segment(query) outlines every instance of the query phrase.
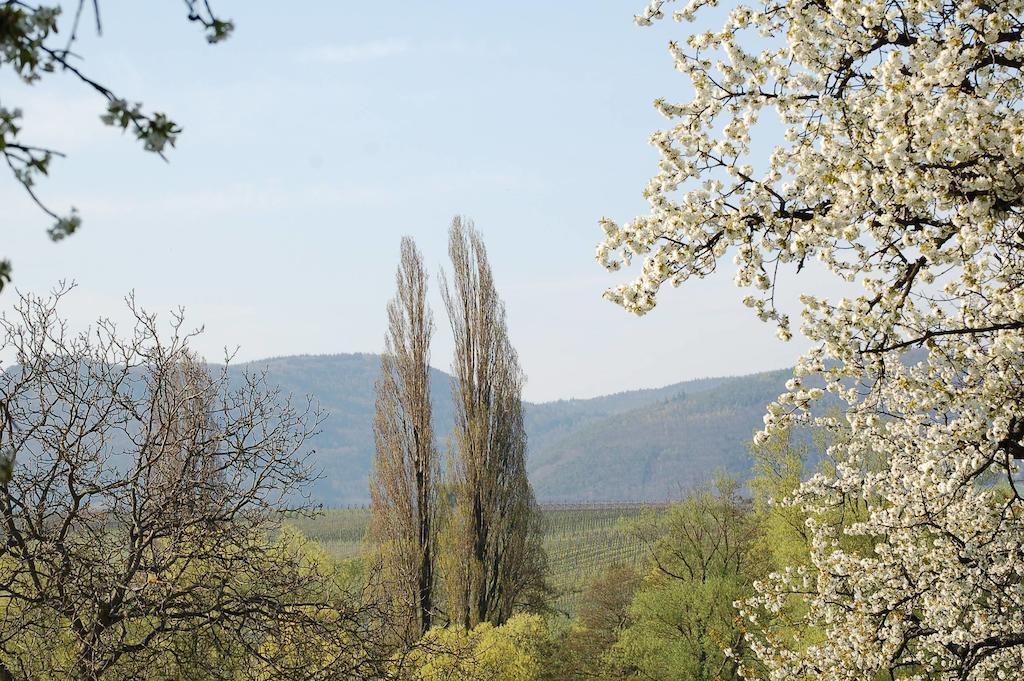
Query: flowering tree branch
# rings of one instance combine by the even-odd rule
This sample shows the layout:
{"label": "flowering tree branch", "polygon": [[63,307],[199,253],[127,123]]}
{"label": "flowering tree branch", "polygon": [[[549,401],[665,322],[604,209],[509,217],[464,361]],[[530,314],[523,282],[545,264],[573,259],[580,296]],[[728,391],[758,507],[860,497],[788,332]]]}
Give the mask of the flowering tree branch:
{"label": "flowering tree branch", "polygon": [[[1024,666],[1024,503],[1016,487],[1024,445],[1024,110],[1024,2],[967,0],[769,0],[757,6],[733,3],[720,30],[694,34],[668,46],[675,68],[689,78],[693,95],[682,103],[655,101],[668,126],[650,137],[662,158],[644,191],[650,211],[623,225],[605,217],[597,258],[610,271],[643,261],[636,278],[606,291],[606,298],[639,315],[652,310],[662,286],[707,276],[731,260],[737,285],[751,290],[743,302],[787,340],[792,336],[791,321],[776,305],[780,272],[801,273],[812,263],[856,291],[835,300],[809,291],[800,296],[800,332],[812,342],[782,395],[768,407],[760,443],[794,425],[813,423],[834,435],[827,453],[836,465],[804,482],[788,503],[804,514],[811,543],[812,565],[780,571],[759,582],[757,595],[739,605],[753,624],[748,642],[773,679],[863,678],[886,672],[920,678],[1011,678]],[[785,130],[769,154],[759,155],[752,146],[756,123],[767,115]],[[842,526],[828,520],[827,511],[852,498],[865,514]],[[782,625],[794,603],[814,636],[793,638]],[[643,26],[664,18],[672,0],[654,0],[636,19]],[[689,22],[717,0],[688,0],[672,16]],[[844,407],[840,416],[823,416],[814,408],[828,393]]]}

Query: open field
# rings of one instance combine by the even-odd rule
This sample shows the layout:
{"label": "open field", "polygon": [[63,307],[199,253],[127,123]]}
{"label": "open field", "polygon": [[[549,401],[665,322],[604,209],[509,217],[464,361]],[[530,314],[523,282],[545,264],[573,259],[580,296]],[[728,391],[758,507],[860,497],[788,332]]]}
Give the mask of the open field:
{"label": "open field", "polygon": [[[644,562],[644,548],[627,530],[628,524],[645,512],[656,511],[660,507],[637,504],[574,504],[570,505],[542,505],[541,509],[545,522],[544,544],[548,554],[551,583],[562,594],[556,602],[557,609],[574,614],[582,590],[588,583],[611,565],[620,564],[639,566]],[[308,537],[316,540],[336,559],[353,559],[359,554],[369,519],[368,507],[328,509],[313,519],[293,519],[292,524]]]}

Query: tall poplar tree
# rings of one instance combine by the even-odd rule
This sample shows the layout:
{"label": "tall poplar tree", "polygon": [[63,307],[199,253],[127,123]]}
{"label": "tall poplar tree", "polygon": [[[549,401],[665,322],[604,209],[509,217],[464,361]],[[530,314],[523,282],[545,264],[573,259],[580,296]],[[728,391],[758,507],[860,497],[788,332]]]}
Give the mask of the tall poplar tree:
{"label": "tall poplar tree", "polygon": [[449,251],[453,269],[451,286],[444,278],[441,289],[454,335],[453,392],[455,407],[454,453],[449,472],[456,501],[450,529],[457,567],[449,582],[453,605],[452,619],[470,627],[486,620],[499,625],[511,615],[514,607],[528,603],[543,583],[545,559],[540,543],[539,518],[525,466],[526,441],[521,398],[524,376],[507,333],[504,306],[496,291],[484,243],[471,222],[456,218],[450,229]]}
{"label": "tall poplar tree", "polygon": [[374,430],[376,449],[375,467],[371,481],[372,514],[370,532],[378,553],[382,579],[398,621],[406,623],[404,634],[412,642],[431,626],[433,612],[434,566],[436,451],[433,442],[429,385],[429,349],[434,320],[427,304],[427,276],[421,255],[410,237],[404,237],[401,244],[401,260],[396,276],[397,293],[387,308],[389,324],[377,392]]}

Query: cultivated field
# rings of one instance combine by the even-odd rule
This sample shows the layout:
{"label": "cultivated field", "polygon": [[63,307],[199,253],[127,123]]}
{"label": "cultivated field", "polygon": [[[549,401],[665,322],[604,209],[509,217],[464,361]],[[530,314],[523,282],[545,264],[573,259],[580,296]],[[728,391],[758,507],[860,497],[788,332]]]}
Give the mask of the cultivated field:
{"label": "cultivated field", "polygon": [[[646,549],[628,532],[628,526],[645,512],[657,512],[657,508],[638,504],[577,504],[571,505],[541,505],[545,522],[545,547],[548,553],[551,584],[562,593],[556,603],[557,608],[570,614],[575,612],[582,589],[608,567],[617,564],[642,566]],[[328,509],[314,519],[294,519],[291,523],[308,537],[317,541],[336,559],[350,559],[358,557],[369,520],[369,508]]]}

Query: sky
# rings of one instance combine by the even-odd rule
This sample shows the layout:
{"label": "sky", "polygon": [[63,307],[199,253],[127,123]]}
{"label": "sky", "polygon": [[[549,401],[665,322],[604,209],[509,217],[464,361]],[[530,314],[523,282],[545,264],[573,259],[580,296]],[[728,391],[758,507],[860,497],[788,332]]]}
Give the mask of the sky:
{"label": "sky", "polygon": [[[631,19],[644,3],[606,0],[475,3],[456,1],[366,3],[315,1],[291,3],[216,0],[214,7],[238,27],[228,41],[211,47],[176,0],[101,2],[103,35],[86,30],[77,46],[85,71],[124,98],[167,113],[185,129],[166,163],[99,121],[105,102],[67,74],[57,73],[30,87],[0,76],[1,104],[24,110],[24,138],[66,152],[36,189],[58,213],[75,205],[84,221],[80,231],[57,245],[46,239],[49,223],[12,179],[0,176],[0,200],[7,222],[2,256],[11,259],[18,290],[43,294],[63,279],[77,284],[62,310],[77,329],[102,316],[126,321],[124,298],[130,291],[146,309],[162,314],[182,306],[190,323],[206,330],[192,345],[213,362],[230,349],[238,362],[291,354],[379,351],[383,344],[386,301],[392,296],[401,235],[413,235],[436,276],[445,262],[448,225],[455,214],[471,217],[485,237],[498,288],[506,303],[511,337],[528,378],[524,396],[535,401],[591,396],[708,376],[740,374],[792,365],[804,344],[781,342],[743,307],[727,266],[711,278],[664,292],[655,311],[638,318],[601,299],[602,290],[632,277],[632,272],[606,273],[594,259],[602,215],[623,221],[647,212],[641,189],[656,171],[657,153],[646,143],[650,134],[668,124],[652,107],[654,99],[686,100],[689,82],[674,70],[666,43],[708,26],[665,23],[641,29]],[[432,299],[437,326],[431,364],[448,369],[452,342],[435,280]],[[0,309],[9,310],[15,293],[4,290]],[[774,138],[756,142],[768,150]]]}

